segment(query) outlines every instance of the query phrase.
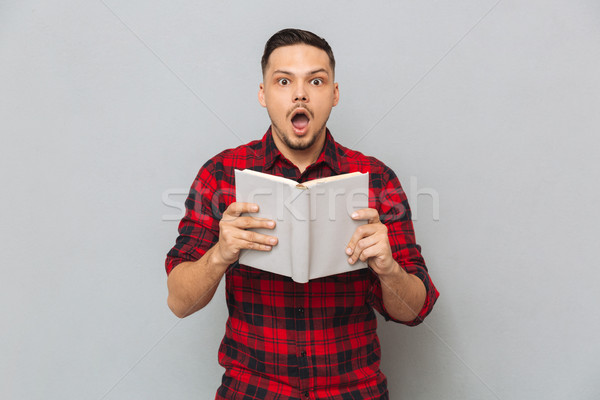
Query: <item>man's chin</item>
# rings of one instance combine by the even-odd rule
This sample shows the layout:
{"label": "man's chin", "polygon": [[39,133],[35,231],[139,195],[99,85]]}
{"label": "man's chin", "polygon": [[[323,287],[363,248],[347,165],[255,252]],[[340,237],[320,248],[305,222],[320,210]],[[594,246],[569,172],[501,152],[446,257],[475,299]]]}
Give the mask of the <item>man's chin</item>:
{"label": "man's chin", "polygon": [[293,150],[297,150],[299,151],[308,149],[313,146],[316,141],[316,136],[312,136],[306,135],[299,138],[295,136],[291,138],[286,135],[283,140],[287,147]]}
{"label": "man's chin", "polygon": [[282,143],[288,148],[295,151],[303,151],[311,148],[317,141],[319,134],[311,131],[309,131],[300,136],[296,134],[293,130],[284,131],[279,129],[278,125],[272,124],[273,134],[277,136]]}

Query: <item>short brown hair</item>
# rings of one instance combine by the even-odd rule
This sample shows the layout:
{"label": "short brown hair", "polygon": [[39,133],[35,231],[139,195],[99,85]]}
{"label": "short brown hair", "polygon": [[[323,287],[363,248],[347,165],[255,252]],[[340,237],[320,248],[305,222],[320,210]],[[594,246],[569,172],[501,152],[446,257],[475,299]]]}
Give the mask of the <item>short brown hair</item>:
{"label": "short brown hair", "polygon": [[329,58],[332,71],[335,71],[335,60],[332,49],[326,40],[309,31],[292,28],[287,28],[276,33],[266,42],[261,62],[262,71],[264,75],[270,55],[276,48],[299,44],[306,44],[320,49],[326,52]]}

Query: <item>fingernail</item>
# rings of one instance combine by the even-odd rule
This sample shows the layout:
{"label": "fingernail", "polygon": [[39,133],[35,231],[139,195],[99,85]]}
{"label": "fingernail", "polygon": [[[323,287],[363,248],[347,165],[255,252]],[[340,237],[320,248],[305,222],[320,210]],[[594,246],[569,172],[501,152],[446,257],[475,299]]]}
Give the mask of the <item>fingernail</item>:
{"label": "fingernail", "polygon": [[256,212],[258,211],[258,207],[256,206],[252,206],[251,209],[252,212]]}
{"label": "fingernail", "polygon": [[276,245],[277,240],[275,238],[271,238],[269,241],[270,243],[274,245],[275,243]]}
{"label": "fingernail", "polygon": [[269,227],[274,227],[275,224],[274,221],[270,221],[267,223]]}
{"label": "fingernail", "polygon": [[349,256],[352,252],[352,251],[350,247],[348,247],[346,248],[346,252]]}
{"label": "fingernail", "polygon": [[358,214],[359,213],[355,212],[351,214],[352,219],[353,218],[357,218],[358,216]]}
{"label": "fingernail", "polygon": [[352,258],[348,258],[348,263],[352,264]]}

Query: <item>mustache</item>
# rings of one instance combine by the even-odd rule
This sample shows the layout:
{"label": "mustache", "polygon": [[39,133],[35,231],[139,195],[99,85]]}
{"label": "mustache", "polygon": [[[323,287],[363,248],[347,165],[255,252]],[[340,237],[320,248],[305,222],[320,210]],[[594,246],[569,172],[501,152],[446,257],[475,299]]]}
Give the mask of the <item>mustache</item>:
{"label": "mustache", "polygon": [[313,112],[306,104],[302,103],[298,103],[298,104],[288,111],[287,115],[285,116],[288,118],[292,115],[295,110],[299,108],[303,108],[309,114],[312,120],[314,118],[314,114]]}

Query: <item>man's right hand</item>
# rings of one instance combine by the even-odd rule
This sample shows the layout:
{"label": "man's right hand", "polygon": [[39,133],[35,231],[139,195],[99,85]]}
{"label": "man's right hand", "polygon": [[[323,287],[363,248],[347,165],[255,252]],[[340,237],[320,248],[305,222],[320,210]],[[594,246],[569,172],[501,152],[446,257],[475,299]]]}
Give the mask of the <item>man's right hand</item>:
{"label": "man's right hand", "polygon": [[242,249],[250,249],[262,251],[270,251],[273,246],[277,244],[277,237],[270,236],[247,230],[247,229],[258,228],[273,229],[275,226],[275,221],[268,219],[249,216],[241,216],[245,213],[256,213],[259,209],[257,204],[240,202],[234,202],[226,209],[219,224],[219,239],[215,247],[215,256],[219,257],[221,262],[229,265],[238,260]]}

